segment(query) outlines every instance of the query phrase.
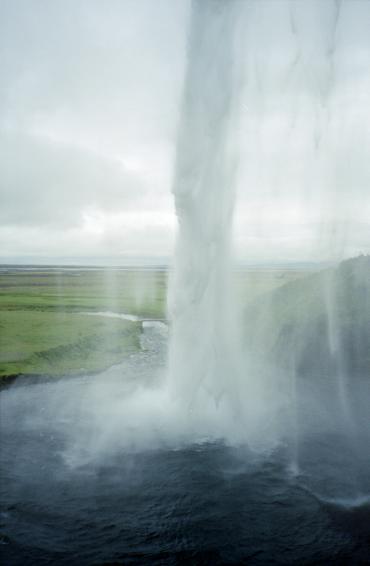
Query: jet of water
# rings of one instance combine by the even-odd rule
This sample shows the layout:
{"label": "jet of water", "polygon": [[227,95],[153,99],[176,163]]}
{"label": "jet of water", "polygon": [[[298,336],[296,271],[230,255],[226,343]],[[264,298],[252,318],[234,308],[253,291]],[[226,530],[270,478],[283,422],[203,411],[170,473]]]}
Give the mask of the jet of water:
{"label": "jet of water", "polygon": [[169,359],[170,387],[173,395],[181,400],[192,411],[204,393],[216,403],[227,397],[234,405],[237,399],[235,387],[236,355],[238,336],[230,288],[232,223],[235,197],[234,184],[236,168],[236,158],[232,136],[237,102],[238,62],[243,53],[237,48],[240,17],[243,5],[239,1],[195,0],[192,4],[187,66],[179,128],[173,190],[179,226],[174,272],[169,293],[169,315],[172,325]]}

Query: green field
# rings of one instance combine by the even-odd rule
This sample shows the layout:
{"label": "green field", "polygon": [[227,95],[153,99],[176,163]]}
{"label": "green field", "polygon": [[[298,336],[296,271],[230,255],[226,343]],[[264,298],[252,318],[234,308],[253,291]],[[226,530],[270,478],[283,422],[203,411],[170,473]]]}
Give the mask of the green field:
{"label": "green field", "polygon": [[103,369],[120,361],[126,354],[139,348],[140,323],[82,315],[66,312],[62,313],[18,310],[1,313],[1,330],[0,375],[33,374],[54,376],[67,374],[76,374]]}
{"label": "green field", "polygon": [[87,313],[108,311],[138,315],[147,318],[163,318],[165,309],[166,272],[142,271],[75,269],[34,269],[25,271],[12,269],[0,272],[0,378],[7,378],[22,374],[29,375],[61,376],[67,374],[80,374],[99,371],[119,362],[130,353],[140,348],[141,323],[96,316],[87,316]]}
{"label": "green field", "polygon": [[20,271],[10,270],[6,273],[0,272],[0,311],[24,310],[41,311],[72,311],[76,312],[91,311],[107,311],[122,312],[140,315],[147,317],[160,318],[164,316],[167,274],[163,271],[133,271],[105,269],[39,270],[35,269],[28,271]]}
{"label": "green field", "polygon": [[[108,311],[135,315],[145,318],[164,319],[166,315],[167,272],[150,270],[93,269],[77,268],[35,268],[25,270],[9,269],[0,271],[0,378],[12,378],[20,374],[29,375],[61,376],[68,374],[80,374],[99,371],[119,362],[130,353],[140,348],[141,323],[97,316],[89,316],[85,313]],[[303,271],[261,270],[239,270],[235,275],[235,293],[242,308],[262,294],[304,275]]]}

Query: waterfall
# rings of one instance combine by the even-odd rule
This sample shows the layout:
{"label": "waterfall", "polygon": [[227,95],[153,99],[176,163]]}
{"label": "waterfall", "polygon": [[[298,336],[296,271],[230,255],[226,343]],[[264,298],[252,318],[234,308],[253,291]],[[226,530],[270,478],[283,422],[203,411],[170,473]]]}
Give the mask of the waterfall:
{"label": "waterfall", "polygon": [[[348,255],[347,234],[356,217],[363,179],[360,166],[352,178],[350,163],[355,161],[359,146],[354,139],[355,117],[346,101],[351,95],[361,109],[361,96],[349,91],[347,82],[351,67],[347,54],[349,44],[362,29],[362,19],[368,12],[358,3],[313,0],[309,3],[286,0],[192,0],[189,24],[187,62],[178,129],[177,148],[172,189],[178,221],[177,243],[168,299],[168,317],[171,324],[167,378],[168,391],[187,414],[192,413],[191,425],[204,418],[209,436],[234,438],[251,443],[293,434],[296,454],[304,419],[311,424],[306,399],[302,399],[301,390],[308,386],[299,379],[300,358],[309,351],[309,309],[302,304],[302,317],[295,320],[295,334],[289,330],[289,299],[272,313],[268,296],[260,298],[265,314],[260,321],[249,318],[235,302],[232,272],[233,264],[233,222],[237,186],[239,193],[238,217],[247,234],[243,251],[250,261],[255,246],[273,265],[286,255],[293,261],[340,259]],[[330,281],[322,278],[316,293],[327,323],[336,384],[342,412],[352,419],[339,336],[339,300]],[[331,426],[337,417],[330,409],[323,420]],[[279,369],[282,358],[290,360],[287,371]],[[357,73],[361,72],[363,62],[359,57]],[[297,337],[284,342],[284,335]],[[285,320],[280,336],[275,334]],[[238,165],[237,152],[243,156]]]}
{"label": "waterfall", "polygon": [[235,391],[230,385],[235,382],[235,351],[238,339],[230,288],[232,223],[235,197],[234,184],[236,165],[232,136],[237,96],[238,64],[242,54],[237,48],[238,32],[242,3],[233,0],[226,2],[222,0],[195,0],[192,4],[188,50],[188,58],[178,136],[173,191],[179,227],[174,270],[169,295],[169,317],[172,323],[169,359],[170,386],[173,394],[183,402],[191,411],[203,392],[218,404],[222,398],[235,399]]}

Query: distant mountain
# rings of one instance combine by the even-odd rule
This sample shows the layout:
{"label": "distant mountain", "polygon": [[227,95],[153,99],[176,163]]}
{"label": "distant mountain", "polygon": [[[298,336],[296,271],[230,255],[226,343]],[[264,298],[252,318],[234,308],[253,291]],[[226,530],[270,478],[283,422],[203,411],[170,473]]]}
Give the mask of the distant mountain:
{"label": "distant mountain", "polygon": [[301,279],[289,283],[259,298],[245,312],[245,343],[251,354],[283,370],[294,369],[296,374],[305,378],[316,377],[320,379],[339,371],[344,375],[350,378],[358,376],[370,378],[370,256],[361,256],[341,262],[338,267],[324,270]]}

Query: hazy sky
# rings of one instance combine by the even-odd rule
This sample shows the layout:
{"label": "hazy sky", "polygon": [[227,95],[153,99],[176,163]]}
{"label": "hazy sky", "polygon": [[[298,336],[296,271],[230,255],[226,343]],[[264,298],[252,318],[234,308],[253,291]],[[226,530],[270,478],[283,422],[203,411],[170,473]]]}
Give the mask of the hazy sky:
{"label": "hazy sky", "polygon": [[[0,261],[70,258],[111,258],[116,263],[125,256],[168,256],[172,252],[176,221],[170,189],[185,61],[189,2],[177,0],[0,0]],[[318,259],[370,251],[370,2],[366,0],[289,2],[277,0],[260,1],[240,0],[240,33],[235,56],[240,70],[240,91],[235,140],[239,158],[235,235],[237,255],[251,261]]]}

